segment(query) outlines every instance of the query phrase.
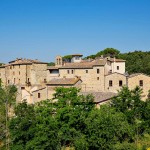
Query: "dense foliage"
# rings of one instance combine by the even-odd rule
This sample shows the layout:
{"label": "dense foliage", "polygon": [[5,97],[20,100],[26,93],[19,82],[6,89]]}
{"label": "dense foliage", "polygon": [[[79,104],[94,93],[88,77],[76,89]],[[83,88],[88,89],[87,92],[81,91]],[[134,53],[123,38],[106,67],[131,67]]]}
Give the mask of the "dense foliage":
{"label": "dense foliage", "polygon": [[127,70],[129,74],[134,73],[144,73],[150,75],[150,51],[146,52],[142,51],[137,51],[125,53],[120,53],[120,51],[116,49],[112,48],[107,48],[103,50],[98,52],[97,54],[88,56],[85,58],[93,58],[93,59],[97,57],[100,57],[102,54],[104,57],[107,56],[114,57],[126,60],[126,72]]}
{"label": "dense foliage", "polygon": [[122,59],[125,59],[126,61],[126,72],[127,70],[130,74],[133,73],[144,73],[150,75],[150,51],[149,52],[137,51],[133,51],[135,52],[130,52],[121,54],[120,53],[118,57]]}
{"label": "dense foliage", "polygon": [[11,115],[13,106],[14,106],[16,99],[16,95],[17,89],[16,87],[12,85],[4,87],[5,86],[2,86],[1,80],[0,82],[0,149],[7,147],[8,145],[9,144],[7,138],[8,140],[9,135],[8,130],[8,126],[9,116]]}
{"label": "dense foliage", "polygon": [[48,66],[55,66],[55,63],[54,62],[50,62],[49,61]]}
{"label": "dense foliage", "polygon": [[150,109],[150,98],[145,102],[141,100],[141,90],[138,86],[134,90],[130,90],[126,87],[122,87],[124,88],[118,93],[118,96],[113,98],[109,104],[103,105],[98,110],[93,102],[94,99],[92,95],[82,96],[84,95],[79,95],[79,90],[75,88],[57,88],[55,95],[55,100],[46,100],[38,103],[34,105],[29,105],[25,102],[21,103],[17,105],[14,111],[16,115],[10,121],[9,129],[11,137],[11,145],[10,149],[15,150],[58,150],[68,148],[79,150],[92,150],[90,149],[99,150],[137,150],[135,149],[143,150],[150,147],[150,117],[149,113]]}
{"label": "dense foliage", "polygon": [[73,55],[66,55],[64,56],[63,57],[63,61],[67,62],[71,62],[72,56]]}

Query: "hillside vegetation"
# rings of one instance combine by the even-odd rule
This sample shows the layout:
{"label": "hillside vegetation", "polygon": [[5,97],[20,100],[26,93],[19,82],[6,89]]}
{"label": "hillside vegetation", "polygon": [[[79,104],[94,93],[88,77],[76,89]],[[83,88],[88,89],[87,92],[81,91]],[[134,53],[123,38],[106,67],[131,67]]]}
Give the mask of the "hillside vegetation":
{"label": "hillside vegetation", "polygon": [[107,48],[103,50],[98,52],[97,54],[91,55],[86,57],[85,59],[88,58],[93,58],[93,59],[97,57],[100,57],[101,55],[106,56],[114,57],[126,60],[126,72],[127,70],[129,74],[134,73],[144,73],[150,75],[150,51],[146,52],[141,51],[137,51],[125,53],[120,53],[120,51],[116,49],[112,48]]}
{"label": "hillside vegetation", "polygon": [[[79,90],[73,87],[71,88],[63,88],[61,87],[56,89],[55,97],[58,101],[54,103],[50,100],[45,100],[35,104],[29,105],[25,101],[21,103],[16,105],[14,109],[14,116],[6,120],[5,107],[5,89],[1,88],[0,102],[3,108],[0,112],[4,119],[0,121],[4,128],[1,132],[3,131],[7,133],[6,136],[0,138],[0,142],[4,143],[0,145],[0,149],[5,150],[60,150],[64,149],[81,150],[147,150],[150,146],[150,99],[147,99],[145,102],[141,100],[141,90],[138,86],[134,90],[130,90],[126,87],[123,87],[121,91],[118,93],[118,97],[114,97],[108,104],[102,105],[99,110],[95,108],[94,99],[92,95],[83,96],[78,94]],[[9,108],[13,99],[8,99],[8,104]],[[7,96],[13,96],[11,91],[9,91]]]}

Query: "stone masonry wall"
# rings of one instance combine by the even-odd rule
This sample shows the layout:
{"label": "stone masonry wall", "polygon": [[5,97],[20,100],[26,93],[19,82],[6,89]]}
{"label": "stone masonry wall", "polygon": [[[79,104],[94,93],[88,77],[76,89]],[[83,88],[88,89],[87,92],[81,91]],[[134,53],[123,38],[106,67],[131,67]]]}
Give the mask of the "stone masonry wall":
{"label": "stone masonry wall", "polygon": [[[122,74],[116,73],[112,73],[114,74],[106,75],[105,78],[105,91],[107,92],[111,92],[118,93],[116,92],[122,88],[122,87],[123,86],[127,84],[126,83],[126,77]],[[120,85],[119,87],[119,81],[122,81],[122,85],[121,87]],[[109,85],[109,81],[112,81],[112,86]]]}
{"label": "stone masonry wall", "polygon": [[[143,99],[147,98],[148,92],[150,89],[150,77],[146,75],[142,74],[141,74],[128,78],[128,86],[130,89],[134,89],[136,86],[140,86],[141,87],[143,90],[143,91],[142,95]],[[140,85],[139,83],[141,79],[143,82],[143,86],[141,86]]]}

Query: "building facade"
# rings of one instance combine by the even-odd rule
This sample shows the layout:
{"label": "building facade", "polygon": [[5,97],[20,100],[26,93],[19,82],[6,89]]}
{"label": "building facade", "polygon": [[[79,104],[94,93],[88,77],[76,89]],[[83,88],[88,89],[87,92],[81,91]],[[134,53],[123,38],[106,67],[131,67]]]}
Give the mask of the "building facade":
{"label": "building facade", "polygon": [[[35,103],[42,100],[49,99],[53,98],[53,95],[56,87],[76,87],[81,89],[81,93],[99,93],[99,95],[104,95],[108,98],[106,95],[113,95],[117,93],[123,86],[127,86],[131,89],[135,88],[136,86],[140,86],[143,90],[143,99],[146,99],[150,88],[150,77],[141,73],[129,75],[125,72],[125,60],[107,57],[104,58],[103,56],[95,59],[91,59],[83,60],[81,54],[73,54],[71,60],[67,61],[68,60],[63,60],[63,57],[59,56],[56,57],[56,61],[55,66],[47,66],[47,63],[36,60],[24,59],[17,59],[13,61],[9,62],[9,64],[0,67],[0,78],[5,86],[12,84],[16,85],[18,89],[17,100],[19,102],[25,99],[29,103]],[[99,96],[100,99],[103,96]],[[106,99],[101,99],[104,101]]]}

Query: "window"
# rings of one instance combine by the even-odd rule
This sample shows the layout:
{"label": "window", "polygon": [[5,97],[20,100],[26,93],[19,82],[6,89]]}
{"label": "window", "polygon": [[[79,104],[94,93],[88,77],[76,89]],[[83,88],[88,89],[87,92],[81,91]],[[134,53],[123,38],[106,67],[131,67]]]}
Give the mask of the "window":
{"label": "window", "polygon": [[61,59],[59,57],[59,65],[61,65]]}
{"label": "window", "polygon": [[97,77],[97,80],[99,80],[99,77]]}
{"label": "window", "polygon": [[99,68],[98,70],[97,68],[97,74],[101,73],[100,72]]}
{"label": "window", "polygon": [[14,85],[15,83],[15,77],[14,79]]}
{"label": "window", "polygon": [[72,69],[72,73],[73,75],[73,71]]}
{"label": "window", "polygon": [[42,97],[41,96],[39,92],[38,94],[38,98]]}
{"label": "window", "polygon": [[111,87],[113,84],[112,80],[109,80],[109,86]]}
{"label": "window", "polygon": [[45,84],[47,82],[45,78],[44,81]]}
{"label": "window", "polygon": [[119,70],[119,66],[117,66],[117,70]]}
{"label": "window", "polygon": [[28,84],[30,82],[30,78],[28,78]]}
{"label": "window", "polygon": [[139,86],[143,86],[143,80],[140,80],[139,82]]}
{"label": "window", "polygon": [[25,88],[26,87],[21,87],[21,90],[24,90]]}
{"label": "window", "polygon": [[57,59],[57,65],[59,65],[59,59]]}
{"label": "window", "polygon": [[8,85],[10,83],[9,79],[8,81]]}
{"label": "window", "polygon": [[123,83],[122,80],[119,80],[119,86],[122,86]]}
{"label": "window", "polygon": [[10,69],[12,69],[12,66],[10,66]]}
{"label": "window", "polygon": [[75,59],[78,60],[79,60],[79,56],[76,56]]}
{"label": "window", "polygon": [[88,70],[86,70],[86,73],[88,73]]}
{"label": "window", "polygon": [[20,76],[20,72],[19,70],[19,74]]}
{"label": "window", "polygon": [[70,73],[68,69],[67,71],[68,75]]}

